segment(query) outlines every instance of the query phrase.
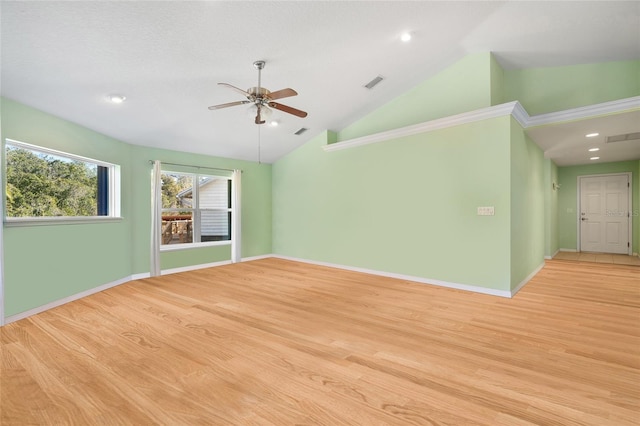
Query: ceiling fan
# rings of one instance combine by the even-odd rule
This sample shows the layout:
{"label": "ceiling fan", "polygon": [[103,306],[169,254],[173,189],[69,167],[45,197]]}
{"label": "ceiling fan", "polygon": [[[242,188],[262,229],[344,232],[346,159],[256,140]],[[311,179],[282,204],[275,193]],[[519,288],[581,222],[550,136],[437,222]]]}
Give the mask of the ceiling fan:
{"label": "ceiling fan", "polygon": [[264,124],[266,119],[271,113],[269,107],[303,118],[307,116],[307,112],[275,102],[275,100],[298,95],[296,91],[290,88],[283,89],[272,92],[261,86],[261,71],[265,66],[265,61],[260,60],[253,63],[254,67],[258,70],[258,86],[250,88],[246,91],[226,83],[218,83],[219,85],[227,87],[236,91],[244,95],[248,100],[232,102],[208,107],[209,110],[215,110],[245,104],[253,104],[252,109],[255,113],[255,124]]}

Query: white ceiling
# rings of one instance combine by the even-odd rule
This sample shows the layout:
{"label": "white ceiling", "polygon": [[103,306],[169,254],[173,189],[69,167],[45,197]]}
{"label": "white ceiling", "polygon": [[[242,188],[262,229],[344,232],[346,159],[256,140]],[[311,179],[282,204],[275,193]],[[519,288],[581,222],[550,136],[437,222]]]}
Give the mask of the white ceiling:
{"label": "white ceiling", "polygon": [[[327,128],[337,131],[438,72],[469,53],[492,51],[506,69],[567,65],[640,58],[640,2],[448,2],[352,1],[246,2],[236,1],[24,2],[1,1],[1,87],[2,95],[129,143],[255,161],[258,157],[258,128],[247,115],[245,105],[211,112],[207,106],[243,99],[240,95],[215,83],[226,82],[245,89],[256,85],[257,73],[251,64],[259,58],[268,61],[263,73],[263,85],[272,91],[291,86],[300,96],[281,100],[283,104],[308,111],[309,115],[305,120],[276,111],[274,115],[282,124],[275,128],[260,125],[262,161],[271,163]],[[107,102],[106,94],[125,94],[128,100],[119,106]],[[372,91],[361,87],[379,74],[386,79]],[[410,30],[414,37],[410,44],[401,43],[399,34]],[[311,129],[300,137],[292,134],[302,126]]]}
{"label": "white ceiling", "polygon": [[[567,166],[585,164],[597,162],[613,162],[640,159],[640,139],[607,143],[607,137],[640,132],[640,110],[582,120],[566,122],[527,129],[527,133],[542,149],[545,153],[545,157],[553,159],[557,166]],[[599,133],[594,137],[586,137],[587,134]],[[589,152],[593,148],[599,148],[597,152]],[[590,160],[591,157],[601,157],[597,160]]]}

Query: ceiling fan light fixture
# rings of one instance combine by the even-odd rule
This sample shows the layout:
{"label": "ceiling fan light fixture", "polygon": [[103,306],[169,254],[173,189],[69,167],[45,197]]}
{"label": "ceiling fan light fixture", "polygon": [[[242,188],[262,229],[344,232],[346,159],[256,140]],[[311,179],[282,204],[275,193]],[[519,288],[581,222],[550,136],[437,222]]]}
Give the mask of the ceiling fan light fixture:
{"label": "ceiling fan light fixture", "polygon": [[[266,106],[260,106],[260,117],[262,121],[268,121],[271,116],[273,112],[272,109]],[[255,120],[258,113],[258,104],[253,104],[247,109],[247,114],[250,119]]]}
{"label": "ceiling fan light fixture", "polygon": [[110,95],[108,95],[107,98],[111,103],[119,104],[123,103],[126,98],[124,95],[114,94]]}
{"label": "ceiling fan light fixture", "polygon": [[277,120],[274,120],[270,121],[269,125],[272,127],[276,127],[280,124],[279,123]]}

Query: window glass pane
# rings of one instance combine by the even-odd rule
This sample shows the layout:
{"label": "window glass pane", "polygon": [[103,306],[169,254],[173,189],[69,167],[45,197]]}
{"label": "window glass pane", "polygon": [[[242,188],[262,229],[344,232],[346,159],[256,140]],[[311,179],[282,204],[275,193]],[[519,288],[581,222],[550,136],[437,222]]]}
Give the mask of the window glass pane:
{"label": "window glass pane", "polygon": [[231,239],[230,233],[231,213],[226,211],[213,211],[203,210],[200,215],[201,219],[201,238],[202,242],[211,241],[222,241]]}
{"label": "window glass pane", "polygon": [[208,176],[201,179],[199,191],[200,201],[199,207],[202,209],[225,209],[229,208],[228,205],[229,196],[228,191],[229,187],[228,186],[229,180],[226,178]]}
{"label": "window glass pane", "polygon": [[183,244],[193,243],[193,215],[191,211],[183,211],[179,212],[171,211],[162,211],[162,223],[161,227],[162,245]]}
{"label": "window glass pane", "polygon": [[162,186],[162,208],[181,208],[183,207],[188,209],[193,208],[193,186],[194,176],[190,174],[173,173],[169,172],[163,172],[161,176]]}
{"label": "window glass pane", "polygon": [[194,242],[193,237],[193,189],[194,175],[190,174],[167,172],[163,172],[161,176],[162,188],[162,228],[161,232],[162,236],[162,244],[166,245],[181,244],[188,244]]}
{"label": "window glass pane", "polygon": [[[68,217],[109,215],[108,203],[109,199],[108,193],[102,192],[108,190],[109,184],[99,185],[99,181],[109,181],[112,168],[87,161],[79,160],[72,155],[65,157],[63,153],[57,154],[48,153],[46,149],[38,150],[7,142],[6,147],[6,214],[8,218],[31,217]],[[99,167],[101,175],[100,180],[98,176]]]}
{"label": "window glass pane", "polygon": [[[162,184],[162,245],[171,245],[231,240],[231,224],[230,199],[231,181],[226,177],[176,172],[163,171],[161,176]],[[197,181],[197,191],[193,187]]]}

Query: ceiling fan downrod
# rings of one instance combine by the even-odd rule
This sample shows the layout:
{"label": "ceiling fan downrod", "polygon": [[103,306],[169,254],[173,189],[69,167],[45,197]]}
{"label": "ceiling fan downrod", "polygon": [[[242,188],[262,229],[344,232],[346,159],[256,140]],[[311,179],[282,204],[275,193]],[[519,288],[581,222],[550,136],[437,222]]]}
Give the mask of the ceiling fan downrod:
{"label": "ceiling fan downrod", "polygon": [[259,61],[255,61],[253,64],[256,69],[258,69],[258,91],[256,92],[260,93],[261,83],[261,70],[265,67],[266,63],[266,62],[262,60],[257,60]]}

